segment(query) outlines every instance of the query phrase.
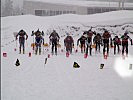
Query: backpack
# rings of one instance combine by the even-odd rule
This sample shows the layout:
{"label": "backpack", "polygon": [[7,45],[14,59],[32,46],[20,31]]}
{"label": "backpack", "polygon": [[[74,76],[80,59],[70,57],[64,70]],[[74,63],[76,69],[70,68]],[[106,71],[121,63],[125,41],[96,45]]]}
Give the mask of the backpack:
{"label": "backpack", "polygon": [[65,44],[66,43],[70,44],[73,43],[73,38],[71,36],[67,36],[65,40]]}
{"label": "backpack", "polygon": [[105,39],[109,39],[110,38],[110,34],[107,32],[106,31],[103,35],[104,40]]}

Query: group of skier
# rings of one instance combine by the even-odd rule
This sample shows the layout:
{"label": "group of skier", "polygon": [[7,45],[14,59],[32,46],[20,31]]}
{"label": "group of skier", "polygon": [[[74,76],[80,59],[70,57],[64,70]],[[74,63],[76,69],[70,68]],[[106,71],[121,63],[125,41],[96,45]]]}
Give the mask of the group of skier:
{"label": "group of skier", "polygon": [[[83,35],[78,39],[77,46],[78,46],[80,40],[81,48],[81,53],[83,53],[83,49],[87,56],[88,54],[88,46],[90,50],[90,55],[92,55],[92,38],[93,34],[95,35],[93,39],[93,44],[94,42],[96,52],[99,51],[100,53],[100,46],[103,46],[103,54],[104,56],[106,52],[108,56],[109,54],[109,49],[110,47],[114,47],[114,56],[116,53],[116,46],[117,48],[118,53],[120,53],[120,45],[122,45],[122,55],[124,55],[124,51],[126,51],[126,55],[128,55],[128,40],[130,40],[132,46],[132,39],[128,36],[128,32],[125,32],[124,35],[122,35],[120,39],[117,35],[112,39],[111,35],[106,29],[102,35],[98,33],[96,35],[96,33],[91,31],[91,30],[88,31],[83,33]],[[86,46],[86,50],[85,48]]]}
{"label": "group of skier", "polygon": [[[103,56],[106,52],[108,56],[109,54],[109,50],[110,46],[113,47],[114,47],[114,56],[116,53],[116,46],[117,48],[118,53],[120,53],[120,45],[122,45],[122,55],[124,55],[124,51],[126,51],[126,55],[128,55],[128,40],[130,40],[132,46],[132,39],[128,36],[128,32],[125,32],[124,35],[122,35],[120,39],[117,35],[112,39],[111,35],[106,29],[103,34],[97,33],[95,31],[93,32],[90,28],[90,30],[83,32],[82,36],[77,40],[77,46],[78,48],[79,44],[80,41],[81,53],[86,53],[84,54],[88,55],[88,50],[91,57],[92,53],[92,40],[95,47],[96,52],[100,52],[100,49],[102,45],[103,47]],[[43,35],[44,37],[44,33],[42,30],[42,32],[38,29],[36,32],[32,31],[31,37],[32,36],[33,36],[33,41],[35,45],[35,54],[37,54],[38,50],[40,55],[41,53],[41,49],[42,43],[44,46],[44,40]],[[59,43],[60,37],[56,31],[57,30],[52,30],[54,31],[50,34],[49,39],[50,43],[49,41],[50,46],[52,43],[52,54],[54,54],[54,52],[57,56],[57,46]],[[25,53],[25,48],[24,43],[25,45],[25,40],[29,39],[27,34],[24,30],[20,30],[16,36],[16,41],[19,35],[19,42],[20,46],[19,49],[19,53],[21,53],[21,49],[23,46],[23,53]],[[71,54],[74,47],[74,40],[72,36],[68,33],[65,39],[64,40],[64,47],[66,48],[66,52],[70,53]],[[94,34],[94,39],[93,37]],[[35,35],[35,38],[34,37]],[[35,39],[35,42],[34,40]]]}

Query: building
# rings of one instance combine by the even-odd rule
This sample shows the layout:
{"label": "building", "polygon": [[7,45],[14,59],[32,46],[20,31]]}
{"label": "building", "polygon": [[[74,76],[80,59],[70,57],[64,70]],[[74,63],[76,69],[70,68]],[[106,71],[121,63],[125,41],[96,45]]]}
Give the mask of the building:
{"label": "building", "polygon": [[59,1],[55,0],[51,1],[47,0],[25,0],[23,4],[24,14],[30,14],[40,16],[51,16],[63,14],[76,14],[85,15],[90,14],[101,13],[106,12],[119,10],[124,9],[129,10],[133,10],[133,3],[126,3],[122,4],[119,2],[104,2],[88,1]]}

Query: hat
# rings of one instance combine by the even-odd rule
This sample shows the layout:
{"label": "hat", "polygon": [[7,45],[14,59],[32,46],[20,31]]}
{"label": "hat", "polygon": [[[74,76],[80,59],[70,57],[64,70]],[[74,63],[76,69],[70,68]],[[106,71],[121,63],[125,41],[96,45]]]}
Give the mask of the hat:
{"label": "hat", "polygon": [[21,29],[20,32],[23,32],[23,29]]}

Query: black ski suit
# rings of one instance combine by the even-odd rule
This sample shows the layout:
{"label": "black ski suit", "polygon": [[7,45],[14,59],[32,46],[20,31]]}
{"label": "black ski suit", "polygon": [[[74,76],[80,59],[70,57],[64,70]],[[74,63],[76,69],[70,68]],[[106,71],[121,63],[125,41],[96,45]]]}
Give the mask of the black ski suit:
{"label": "black ski suit", "polygon": [[86,55],[88,55],[88,50],[90,47],[90,57],[92,54],[92,46],[91,48],[92,42],[92,38],[93,34],[96,34],[90,30],[87,32],[87,35],[86,44],[87,46],[86,51]]}
{"label": "black ski suit", "polygon": [[123,35],[121,36],[122,42],[122,55],[124,55],[124,51],[126,48],[126,55],[128,55],[128,38],[131,42],[131,46],[132,44],[132,39],[127,35]]}
{"label": "black ski suit", "polygon": [[110,32],[104,32],[102,36],[103,46],[104,46],[103,49],[103,55],[104,55],[106,50],[105,50],[107,47],[107,54],[109,54],[109,40],[110,38],[110,43],[112,46],[112,39],[110,34],[108,33]]}
{"label": "black ski suit", "polygon": [[102,40],[102,38],[100,34],[98,34],[94,37],[93,41],[95,45],[96,43],[96,52],[97,50],[98,48],[100,53],[100,47]]}
{"label": "black ski suit", "polygon": [[85,52],[85,42],[87,38],[83,35],[78,39],[77,43],[77,47],[79,45],[79,41],[80,41],[81,47],[81,53],[83,53],[83,48],[84,50],[84,54]]}
{"label": "black ski suit", "polygon": [[50,45],[52,41],[52,55],[54,52],[54,46],[55,48],[55,54],[57,54],[57,46],[60,38],[58,34],[58,33],[55,32],[57,31],[53,31],[50,35],[49,37],[50,41]]}
{"label": "black ski suit", "polygon": [[[28,38],[28,36],[24,30],[20,30],[18,34],[16,36],[16,41],[18,36],[19,36],[19,42],[20,46],[19,49],[19,53],[21,53],[21,47],[23,47],[23,55],[25,52],[25,40],[29,39]],[[26,39],[25,37],[26,35]]]}

